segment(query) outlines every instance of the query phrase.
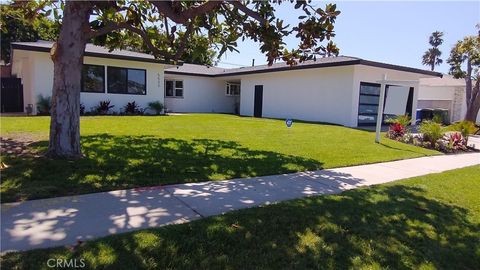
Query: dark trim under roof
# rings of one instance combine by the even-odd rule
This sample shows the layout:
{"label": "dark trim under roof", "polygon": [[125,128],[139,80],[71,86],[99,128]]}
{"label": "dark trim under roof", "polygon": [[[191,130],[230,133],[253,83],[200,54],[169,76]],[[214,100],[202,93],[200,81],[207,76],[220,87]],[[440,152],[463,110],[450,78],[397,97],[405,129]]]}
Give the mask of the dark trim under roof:
{"label": "dark trim under roof", "polygon": [[285,71],[296,70],[319,68],[332,67],[342,66],[357,65],[362,65],[382,68],[401,71],[421,74],[438,77],[442,77],[444,75],[442,73],[413,68],[383,63],[360,59],[355,59],[353,60],[349,60],[336,62],[318,63],[307,64],[295,66],[286,66],[266,68],[262,69],[250,70],[243,71],[239,69],[223,72],[225,73],[220,72],[215,74],[206,74],[194,73],[171,70],[164,70],[165,74],[182,75],[194,76],[213,77],[220,77],[242,75],[258,74],[265,73]]}
{"label": "dark trim under roof", "polygon": [[[101,53],[91,52],[85,51],[84,56],[103,58],[124,60],[133,61],[166,64],[172,64],[164,60],[152,58],[147,58],[135,56],[131,56],[105,53]],[[16,44],[12,43],[11,46],[12,49],[32,51],[43,52],[50,52],[52,48],[40,46],[36,46],[21,44]]]}
{"label": "dark trim under roof", "polygon": [[433,76],[438,77],[443,77],[443,73],[425,70],[414,68],[384,63],[366,60],[361,59],[360,62],[361,65],[370,66],[389,69],[407,72],[415,73]]}

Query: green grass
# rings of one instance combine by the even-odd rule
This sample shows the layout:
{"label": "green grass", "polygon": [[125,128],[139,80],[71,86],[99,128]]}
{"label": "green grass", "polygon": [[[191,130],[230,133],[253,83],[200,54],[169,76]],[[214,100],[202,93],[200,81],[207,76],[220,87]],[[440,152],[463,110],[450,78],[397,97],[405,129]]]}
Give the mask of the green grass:
{"label": "green grass", "polygon": [[372,187],[347,191],[339,195],[320,196],[294,200],[268,206],[241,210],[180,225],[175,225],[106,237],[89,242],[72,252],[63,247],[8,254],[1,258],[4,269],[47,269],[46,262],[48,258],[84,259],[88,269],[478,269],[480,262],[480,165],[442,173],[423,176]]}
{"label": "green grass", "polygon": [[[9,168],[2,170],[1,201],[5,202],[103,191],[133,187],[257,176],[353,165],[439,154],[438,152],[401,143],[384,138],[381,144],[374,144],[374,133],[339,126],[308,123],[294,123],[293,128],[287,129],[282,120],[261,119],[215,114],[192,114],[188,115],[148,117],[82,117],[81,122],[82,147],[85,158],[77,161],[53,160],[44,157],[24,156],[20,157],[4,156],[3,161]],[[41,141],[31,146],[39,150],[45,150],[48,144],[49,117],[1,117],[1,137],[32,137]]]}

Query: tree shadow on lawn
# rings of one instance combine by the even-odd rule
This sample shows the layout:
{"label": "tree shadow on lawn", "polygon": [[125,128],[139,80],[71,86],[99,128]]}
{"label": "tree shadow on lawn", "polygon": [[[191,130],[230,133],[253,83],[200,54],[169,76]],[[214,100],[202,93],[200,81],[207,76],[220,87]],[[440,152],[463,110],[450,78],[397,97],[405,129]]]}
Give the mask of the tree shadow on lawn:
{"label": "tree shadow on lawn", "polygon": [[479,266],[480,234],[480,225],[469,221],[468,210],[425,197],[423,188],[398,185],[353,190],[345,192],[340,195],[312,197],[254,209],[247,209],[184,224],[107,237],[87,244],[72,252],[64,248],[41,250],[23,253],[13,253],[4,257],[4,266],[21,266],[20,269],[44,264],[47,258],[85,258],[87,269],[295,269],[343,269],[364,267],[378,269],[418,269],[423,267],[441,269],[474,269]]}
{"label": "tree shadow on lawn", "polygon": [[[85,158],[78,160],[55,160],[44,157],[24,156],[19,157],[5,156],[5,163],[9,166],[2,171],[2,202],[70,195],[126,188],[223,179],[285,173],[289,172],[322,169],[322,163],[315,160],[267,151],[249,149],[233,141],[227,141],[204,139],[183,140],[171,138],[164,139],[151,136],[114,136],[106,134],[82,136],[82,147]],[[47,142],[40,142],[33,146],[43,150],[48,146]]]}

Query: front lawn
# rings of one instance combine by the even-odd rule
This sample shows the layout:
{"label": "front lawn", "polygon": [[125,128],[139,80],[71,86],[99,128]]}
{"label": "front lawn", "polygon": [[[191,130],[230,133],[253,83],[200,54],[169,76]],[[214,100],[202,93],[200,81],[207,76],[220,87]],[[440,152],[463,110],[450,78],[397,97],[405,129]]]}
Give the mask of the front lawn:
{"label": "front lawn", "polygon": [[[307,123],[294,123],[291,129],[286,129],[284,121],[216,114],[191,114],[171,116],[116,116],[82,117],[81,121],[82,145],[85,158],[75,161],[53,160],[30,153],[22,155],[3,155],[2,160],[7,167],[2,169],[1,201],[5,202],[103,191],[143,186],[148,186],[275,174],[378,162],[438,154],[438,152],[382,138],[382,144],[374,144],[374,133],[339,126]],[[1,117],[1,134],[3,138],[31,139],[39,141],[28,147],[40,151],[45,150],[48,144],[49,117]]]}
{"label": "front lawn", "polygon": [[480,165],[466,168],[399,181],[383,185],[347,191],[339,195],[320,196],[294,200],[263,207],[241,210],[180,225],[175,225],[106,237],[85,244],[74,249],[56,248],[8,254],[2,257],[2,266],[6,269],[47,269],[47,260],[53,258],[85,260],[86,269],[478,269],[480,262]]}

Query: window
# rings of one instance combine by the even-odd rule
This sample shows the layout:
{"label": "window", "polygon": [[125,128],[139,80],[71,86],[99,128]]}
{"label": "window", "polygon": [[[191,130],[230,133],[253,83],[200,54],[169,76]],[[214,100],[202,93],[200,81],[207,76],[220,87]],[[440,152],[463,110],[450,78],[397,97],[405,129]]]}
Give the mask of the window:
{"label": "window", "polygon": [[365,125],[375,125],[376,122],[378,109],[380,92],[380,84],[374,84],[361,82],[360,85],[360,91],[358,113],[358,126]]}
{"label": "window", "polygon": [[227,83],[226,86],[226,95],[229,96],[239,96],[240,94],[240,84],[236,83]]}
{"label": "window", "polygon": [[83,65],[82,70],[81,92],[88,92],[105,93],[105,71],[104,66],[92,65]]}
{"label": "window", "polygon": [[146,95],[146,70],[138,69],[133,69],[114,67],[108,67],[107,69],[108,89],[108,93],[128,94],[137,95]]}
{"label": "window", "polygon": [[168,97],[175,97],[182,98],[183,96],[183,81],[179,80],[166,80],[165,83],[165,96]]}

